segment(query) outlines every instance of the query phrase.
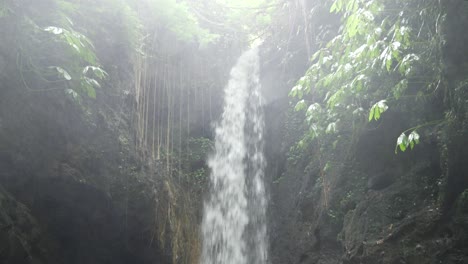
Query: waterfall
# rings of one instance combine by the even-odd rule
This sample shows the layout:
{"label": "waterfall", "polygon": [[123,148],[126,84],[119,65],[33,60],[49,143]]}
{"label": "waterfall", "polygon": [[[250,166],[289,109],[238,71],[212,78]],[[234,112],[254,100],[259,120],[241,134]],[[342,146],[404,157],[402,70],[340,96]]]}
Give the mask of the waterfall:
{"label": "waterfall", "polygon": [[263,135],[264,121],[259,79],[259,51],[255,48],[244,53],[231,71],[231,77],[225,89],[224,109],[221,122],[217,126],[215,132],[215,152],[207,162],[211,170],[211,190],[209,199],[204,203],[204,215],[202,225],[203,247],[201,264],[266,264],[268,260],[268,250],[266,220],[266,211],[267,203],[264,179],[265,159],[263,153]]}

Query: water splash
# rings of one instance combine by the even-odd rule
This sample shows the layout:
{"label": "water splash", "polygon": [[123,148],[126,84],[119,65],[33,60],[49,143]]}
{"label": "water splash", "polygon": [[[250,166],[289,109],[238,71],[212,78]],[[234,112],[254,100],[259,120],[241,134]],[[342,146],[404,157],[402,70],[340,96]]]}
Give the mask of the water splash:
{"label": "water splash", "polygon": [[231,72],[231,78],[225,90],[224,110],[220,124],[216,127],[215,135],[215,152],[208,162],[212,172],[210,176],[212,187],[209,200],[204,204],[204,214],[202,226],[203,248],[201,264],[266,264],[268,260],[267,231],[265,215],[267,203],[264,180],[265,159],[263,153],[263,135],[264,121],[259,79],[259,51],[255,48],[243,54]]}

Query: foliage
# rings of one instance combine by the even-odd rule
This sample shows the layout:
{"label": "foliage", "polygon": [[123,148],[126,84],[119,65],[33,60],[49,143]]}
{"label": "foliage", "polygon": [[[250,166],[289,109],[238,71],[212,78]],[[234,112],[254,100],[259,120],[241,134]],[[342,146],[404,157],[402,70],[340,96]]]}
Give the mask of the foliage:
{"label": "foliage", "polygon": [[201,26],[198,19],[190,8],[188,1],[164,0],[152,0],[148,2],[151,13],[149,17],[155,19],[152,22],[148,21],[147,24],[151,25],[158,24],[162,24],[175,34],[175,35],[179,40],[187,42],[197,42],[204,45],[214,42],[219,36],[210,32],[209,30]]}
{"label": "foliage", "polygon": [[189,141],[190,151],[189,155],[190,157],[190,161],[196,162],[205,161],[207,157],[213,150],[213,143],[210,139],[201,137],[199,138],[190,138]]}
{"label": "foliage", "polygon": [[254,34],[255,27],[268,26],[272,20],[272,16],[275,10],[279,5],[276,1],[254,0],[246,0],[228,1],[224,0],[219,2],[220,4],[226,11],[227,22],[233,25],[238,24],[238,27],[246,29],[247,32]]}
{"label": "foliage", "polygon": [[386,100],[382,100],[377,103],[373,105],[370,111],[369,116],[369,121],[376,120],[376,121],[380,119],[382,113],[384,113],[388,108],[387,103],[386,105]]}
{"label": "foliage", "polygon": [[252,43],[256,40],[261,39],[268,30],[275,12],[280,6],[279,1],[257,0],[239,0],[233,1],[221,0],[217,1],[201,0],[185,2],[189,5],[191,11],[204,26],[217,35],[217,39],[225,43],[230,42],[242,45]]}
{"label": "foliage", "polygon": [[[96,55],[96,49],[91,39],[101,42],[114,38],[110,35],[121,34],[122,42],[118,44],[126,47],[126,54],[140,52],[143,38],[142,23],[151,28],[164,26],[171,31],[182,41],[197,41],[201,43],[207,43],[214,40],[215,36],[200,26],[186,3],[173,0],[129,1],[125,0],[107,0],[74,2],[66,0],[48,0],[43,3],[36,2],[29,6],[29,1],[5,1],[0,4],[0,17],[5,23],[1,28],[3,35],[9,35],[10,31],[15,32],[14,43],[4,43],[11,49],[18,49],[13,54],[18,53],[16,63],[21,81],[28,90],[40,92],[49,91],[65,91],[65,95],[77,102],[82,103],[84,98],[96,98],[96,90],[102,86],[102,82],[107,76]],[[112,20],[120,21],[113,24]]]}
{"label": "foliage", "polygon": [[75,21],[76,26],[82,32],[92,39],[98,44],[104,43],[112,39],[119,39],[121,42],[117,45],[125,47],[127,53],[133,52],[139,48],[142,36],[141,33],[142,25],[139,17],[136,11],[138,6],[135,5],[141,1],[114,0],[104,0],[94,1],[86,0],[79,3],[75,2],[63,0],[59,2],[60,8],[65,15]]}
{"label": "foliage", "polygon": [[[326,131],[331,134],[341,127],[365,126],[363,113],[369,108],[368,122],[380,120],[384,112],[393,107],[400,108],[408,107],[414,111],[418,104],[422,105],[428,96],[435,96],[440,86],[444,83],[441,59],[441,48],[444,41],[440,26],[445,20],[444,10],[439,1],[431,0],[405,1],[360,0],[336,0],[331,3],[330,12],[340,14],[343,25],[337,35],[330,41],[321,47],[311,58],[312,64],[290,93],[291,97],[297,98],[296,110],[308,109],[305,114],[307,122],[311,128],[305,138],[314,138]],[[410,136],[400,137],[397,144],[402,151],[412,147],[420,141],[415,131]]]}
{"label": "foliage", "polygon": [[405,150],[409,148],[409,146],[412,150],[416,144],[419,144],[420,135],[415,131],[413,131],[407,137],[406,133],[403,133],[398,137],[397,142],[397,147],[395,150],[395,153],[397,153],[397,149],[399,147],[402,152],[407,151]]}
{"label": "foliage", "polygon": [[98,80],[103,80],[106,76],[105,70],[101,69],[95,54],[93,45],[90,39],[75,29],[72,20],[64,14],[60,4],[65,1],[50,0],[47,5],[35,4],[31,6],[23,1],[3,3],[2,9],[9,10],[3,13],[5,22],[0,30],[7,32],[13,31],[14,34],[4,48],[10,50],[17,55],[16,62],[20,80],[29,91],[45,91],[62,90],[74,100],[80,102],[82,95],[91,98],[96,98],[96,88],[100,87]]}
{"label": "foliage", "polygon": [[193,185],[197,185],[199,187],[203,188],[207,183],[209,175],[209,173],[206,168],[202,168],[189,172],[188,178],[189,183]]}
{"label": "foliage", "polygon": [[[74,99],[77,98],[76,90],[83,94],[85,94],[89,97],[95,99],[96,97],[96,93],[95,88],[99,88],[101,84],[95,79],[103,79],[108,75],[104,70],[97,66],[83,66],[81,71],[79,71],[78,67],[69,66],[67,67],[73,71],[71,75],[64,69],[58,66],[49,66],[49,68],[55,68],[61,77],[67,81],[74,81],[72,75],[76,76],[78,84],[73,85],[70,87],[78,87],[73,89],[67,89],[67,93],[71,94]],[[50,33],[51,33],[60,41],[67,45],[71,54],[79,60],[81,60],[85,63],[96,65],[97,61],[96,56],[93,51],[93,45],[87,37],[75,31],[53,26],[49,26],[43,30]]]}

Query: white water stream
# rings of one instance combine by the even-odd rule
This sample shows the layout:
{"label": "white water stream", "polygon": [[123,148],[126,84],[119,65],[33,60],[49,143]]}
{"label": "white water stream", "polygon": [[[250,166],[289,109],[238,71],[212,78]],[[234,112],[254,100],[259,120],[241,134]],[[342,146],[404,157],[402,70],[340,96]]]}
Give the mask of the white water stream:
{"label": "white water stream", "polygon": [[204,203],[204,214],[202,226],[203,246],[201,264],[266,264],[268,260],[267,231],[265,218],[267,203],[264,180],[265,159],[263,153],[263,135],[264,121],[259,79],[259,57],[257,49],[252,49],[241,56],[231,72],[231,78],[225,89],[224,110],[221,122],[217,125],[215,133],[215,152],[208,162],[211,172],[210,178],[212,187],[209,199]]}

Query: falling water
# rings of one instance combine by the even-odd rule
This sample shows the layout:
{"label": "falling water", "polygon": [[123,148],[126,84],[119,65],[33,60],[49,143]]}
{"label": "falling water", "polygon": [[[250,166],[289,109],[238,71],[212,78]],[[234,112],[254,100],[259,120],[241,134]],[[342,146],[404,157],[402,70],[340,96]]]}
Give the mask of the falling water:
{"label": "falling water", "polygon": [[266,212],[266,194],[263,180],[264,176],[265,159],[263,153],[263,132],[264,122],[262,108],[262,98],[260,94],[259,73],[259,58],[257,49],[252,49],[241,56],[231,72],[231,78],[225,90],[224,110],[220,124],[216,127],[215,152],[208,162],[211,169],[211,180],[212,188],[209,200],[204,204],[204,216],[202,225],[203,247],[201,264],[267,264],[267,232],[265,216]]}

